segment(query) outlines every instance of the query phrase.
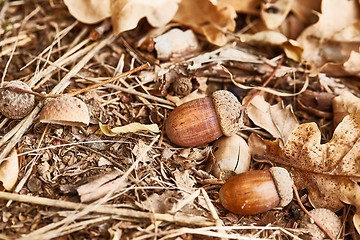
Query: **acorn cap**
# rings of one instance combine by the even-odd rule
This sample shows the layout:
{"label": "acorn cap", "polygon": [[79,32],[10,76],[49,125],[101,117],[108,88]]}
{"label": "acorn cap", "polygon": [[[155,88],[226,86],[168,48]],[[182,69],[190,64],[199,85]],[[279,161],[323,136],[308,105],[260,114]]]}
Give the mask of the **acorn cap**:
{"label": "acorn cap", "polygon": [[0,88],[0,112],[5,116],[12,119],[20,119],[28,115],[33,108],[35,103],[35,99],[34,95],[27,93],[18,92],[10,89],[6,89],[6,87],[12,87],[26,90],[31,91],[31,88],[25,83],[21,81],[15,80],[16,81],[4,82],[3,87],[4,88]]}
{"label": "acorn cap", "polygon": [[[328,233],[329,233],[335,238],[339,233],[341,229],[341,221],[340,219],[335,213],[328,209],[324,208],[318,208],[310,211],[310,214],[327,229]],[[305,237],[307,236],[302,237],[303,239],[314,240],[321,240],[325,238],[326,237],[324,233],[314,222],[308,215],[305,215],[302,219],[300,226],[309,230],[312,236],[313,237]]]}
{"label": "acorn cap", "polygon": [[292,201],[293,197],[293,189],[292,187],[294,183],[289,173],[285,168],[277,167],[273,167],[269,169],[269,170],[272,176],[279,195],[280,199],[279,207],[283,207],[287,205]]}
{"label": "acorn cap", "polygon": [[216,111],[222,131],[225,136],[230,136],[237,132],[239,127],[239,123],[242,105],[238,100],[231,92],[224,90],[218,90],[213,93],[212,96]]}
{"label": "acorn cap", "polygon": [[87,107],[85,103],[76,97],[65,96],[58,98],[50,99],[46,101],[42,110],[39,117],[40,122],[72,126],[85,126],[89,124],[90,118],[89,112]]}

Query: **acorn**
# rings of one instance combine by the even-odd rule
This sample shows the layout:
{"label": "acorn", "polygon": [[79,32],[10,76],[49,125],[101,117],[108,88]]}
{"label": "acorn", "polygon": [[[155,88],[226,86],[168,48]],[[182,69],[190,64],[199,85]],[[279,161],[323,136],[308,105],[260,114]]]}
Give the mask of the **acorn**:
{"label": "acorn", "polygon": [[12,119],[20,119],[25,117],[31,112],[34,107],[35,103],[35,99],[34,95],[24,92],[21,90],[27,91],[31,91],[31,88],[25,83],[16,79],[15,81],[5,82],[0,90],[0,112],[5,116]]}
{"label": "acorn", "polygon": [[277,207],[283,207],[287,205],[292,201],[293,195],[293,188],[292,190],[293,181],[286,169],[279,167],[273,167],[268,170],[255,170],[243,173],[240,174],[229,179],[225,183],[220,190],[219,195],[221,203],[224,208],[234,213],[246,215],[252,215],[262,213]]}
{"label": "acorn", "polygon": [[230,136],[234,134],[238,131],[240,124],[241,104],[238,100],[232,93],[225,90],[218,90],[213,93],[211,97],[206,97],[192,100],[181,105],[168,115],[169,116],[166,121],[166,127],[167,135],[171,142],[180,146],[189,147],[200,146],[211,142],[223,136]]}

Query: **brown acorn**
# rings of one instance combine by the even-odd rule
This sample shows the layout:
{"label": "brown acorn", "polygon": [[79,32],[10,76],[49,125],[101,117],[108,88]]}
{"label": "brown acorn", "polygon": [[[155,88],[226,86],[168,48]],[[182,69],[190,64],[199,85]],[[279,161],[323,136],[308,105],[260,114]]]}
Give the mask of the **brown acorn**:
{"label": "brown acorn", "polygon": [[293,196],[293,192],[292,188],[293,182],[287,170],[280,167],[274,167],[267,170],[256,170],[242,173],[229,179],[221,188],[219,194],[220,199],[222,206],[231,212],[246,215],[252,215],[265,212],[276,207],[283,207],[289,204],[292,200]]}
{"label": "brown acorn", "polygon": [[166,127],[167,135],[171,142],[180,146],[191,147],[203,145],[217,139],[223,135],[230,136],[238,132],[241,107],[241,104],[235,96],[230,92],[223,90],[213,92],[212,97],[207,97],[193,100],[185,103],[176,108],[173,112],[171,112],[166,122]]}

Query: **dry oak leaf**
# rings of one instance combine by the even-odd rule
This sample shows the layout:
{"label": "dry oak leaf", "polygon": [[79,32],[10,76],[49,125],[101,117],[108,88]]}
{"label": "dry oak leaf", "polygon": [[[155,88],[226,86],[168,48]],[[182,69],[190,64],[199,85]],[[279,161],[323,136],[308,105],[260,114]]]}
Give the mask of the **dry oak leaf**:
{"label": "dry oak leaf", "polygon": [[273,137],[281,139],[282,143],[285,143],[292,131],[298,126],[298,122],[292,110],[291,105],[284,107],[282,102],[277,103],[279,104],[271,105],[265,101],[264,97],[260,95],[256,95],[250,102],[247,108],[247,113],[249,117],[254,123],[256,125],[264,129],[270,133]]}
{"label": "dry oak leaf", "polygon": [[248,14],[255,15],[259,13],[259,8],[262,2],[262,0],[240,0],[242,1],[236,0],[217,0],[225,4],[228,4],[234,7],[234,9],[238,12]]}
{"label": "dry oak leaf", "polygon": [[173,20],[186,26],[191,27],[194,31],[204,35],[208,41],[216,45],[221,46],[227,44],[227,39],[225,33],[230,31],[231,32],[235,31],[236,24],[235,20],[236,16],[236,12],[234,8],[227,4],[220,2],[216,4],[209,0],[181,0],[178,11],[175,16]]}
{"label": "dry oak leaf", "polygon": [[333,99],[333,108],[334,118],[333,116],[334,125],[337,126],[343,119],[346,115],[360,113],[360,98],[357,97],[348,91],[345,91]]}
{"label": "dry oak leaf", "polygon": [[360,26],[359,22],[360,18],[360,10],[358,1],[354,0],[345,1],[329,0],[325,1],[322,1],[321,10],[321,15],[319,12],[319,21],[305,29],[297,40],[304,49],[302,59],[313,67],[313,74],[322,71],[332,75],[346,75],[343,64],[348,60],[352,51],[358,51],[360,42],[359,39]]}
{"label": "dry oak leaf", "polygon": [[136,0],[79,0],[75,1],[69,0],[64,0],[71,14],[80,21],[86,23],[91,24],[96,23],[106,18],[111,17],[114,30],[116,34],[136,28],[137,24],[142,18],[146,17],[147,21],[154,27],[164,26],[172,20],[179,23],[190,27],[195,31],[205,36],[209,42],[218,45],[224,45],[227,41],[225,33],[229,31],[234,32],[236,24],[235,21],[236,13],[235,9],[230,5],[220,2],[214,3],[210,0],[154,0],[150,1]]}
{"label": "dry oak leaf", "polygon": [[101,21],[106,18],[111,17],[115,34],[118,34],[122,32],[136,28],[137,24],[144,16],[153,27],[158,27],[166,25],[174,16],[178,8],[178,0],[154,0],[150,1],[136,0],[78,0],[64,0],[64,1],[70,12],[75,18],[84,23],[93,24]]}
{"label": "dry oak leaf", "polygon": [[8,156],[0,165],[0,190],[3,188],[9,191],[13,189],[17,181],[19,172],[19,161],[17,151],[14,147]]}
{"label": "dry oak leaf", "polygon": [[295,61],[300,62],[302,53],[302,49],[299,44],[299,43],[294,40],[290,39],[289,40],[286,36],[279,32],[270,30],[264,30],[266,31],[262,31],[252,34],[239,34],[240,40],[248,44],[255,45],[267,46],[270,45],[280,46],[284,51],[287,57]]}
{"label": "dry oak leaf", "polygon": [[358,232],[360,232],[360,128],[360,114],[354,114],[345,117],[335,130],[332,139],[327,143],[321,145],[321,132],[315,123],[307,123],[299,125],[290,135],[284,147],[279,147],[278,141],[272,141],[263,140],[267,148],[267,153],[271,160],[286,167],[291,173],[295,183],[298,189],[307,189],[309,193],[309,199],[315,208],[327,208],[333,211],[336,211],[343,207],[343,203],[351,204],[356,207],[356,213],[353,218],[354,224]]}
{"label": "dry oak leaf", "polygon": [[261,12],[260,10],[261,17],[263,21],[268,29],[275,29],[280,26],[287,16],[292,8],[292,3],[293,5],[294,0],[279,0],[277,1],[264,1],[261,6]]}

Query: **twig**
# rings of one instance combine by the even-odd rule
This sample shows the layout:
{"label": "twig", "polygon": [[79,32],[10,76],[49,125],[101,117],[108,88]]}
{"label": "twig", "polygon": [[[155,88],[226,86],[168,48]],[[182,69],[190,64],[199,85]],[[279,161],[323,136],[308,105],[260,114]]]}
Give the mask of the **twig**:
{"label": "twig", "polygon": [[[220,219],[218,215],[215,207],[211,201],[211,200],[204,188],[201,188],[201,191],[206,203],[207,203],[208,206],[212,216],[214,219],[217,227],[220,227],[217,230],[219,234],[226,234],[225,230],[222,228],[220,228],[224,225],[222,220]],[[220,238],[223,239],[225,238]]]}
{"label": "twig", "polygon": [[[131,218],[140,219],[148,219],[150,220],[155,219],[159,221],[163,221],[181,224],[181,225],[212,226],[214,225],[214,222],[209,219],[203,217],[195,216],[176,215],[144,212],[136,210],[123,208],[116,208],[116,207],[100,205],[93,209],[92,208],[92,212],[114,215]],[[5,192],[0,192],[0,198],[3,199],[10,200],[32,204],[62,208],[66,209],[81,210],[86,208],[91,205],[86,204],[82,204],[60,200],[57,200],[48,198],[23,195],[13,193]]]}
{"label": "twig", "polygon": [[[7,62],[6,63],[4,71],[1,79],[0,86],[2,86],[6,76],[8,70],[13,57],[18,44],[19,38],[17,38],[14,44],[13,49],[12,48],[11,54]],[[21,32],[27,21],[37,14],[40,10],[40,8],[37,8],[30,12],[30,14],[26,16],[22,22],[19,32]]]}
{"label": "twig", "polygon": [[[282,56],[273,70],[271,74],[261,86],[262,87],[266,87],[274,77],[276,73],[277,70],[279,69],[283,62],[284,58],[283,54]],[[251,95],[244,105],[243,107],[244,111],[253,98],[261,93],[261,91],[257,91],[257,92]]]}
{"label": "twig", "polygon": [[111,84],[107,84],[106,86],[110,87],[116,90],[118,90],[122,92],[128,93],[133,95],[145,98],[151,100],[168,105],[173,107],[177,106],[172,102],[167,100],[154,96],[143,93],[130,88],[126,88],[119,86]]}
{"label": "twig", "polygon": [[314,220],[315,224],[331,239],[329,240],[336,240],[336,239],[329,231],[324,225],[315,218],[314,217],[304,206],[302,203],[298,193],[297,189],[295,185],[293,185],[293,190],[296,198],[300,207],[310,218]]}
{"label": "twig", "polygon": [[105,19],[102,23],[90,32],[89,37],[90,40],[95,41],[99,39],[104,33],[111,29],[112,25],[111,20],[109,19]]}
{"label": "twig", "polygon": [[151,66],[147,63],[142,65],[127,72],[120,74],[105,81],[100,82],[92,85],[86,88],[84,88],[74,92],[62,94],[44,94],[16,87],[4,87],[4,89],[6,89],[11,90],[15,92],[26,93],[34,95],[41,98],[55,98],[65,96],[65,95],[70,96],[75,96],[82,93],[87,92],[91,90],[102,86],[124,77],[126,77],[134,73],[142,70],[147,69]]}
{"label": "twig", "polygon": [[[110,219],[109,215],[104,217],[99,217],[94,219],[86,220],[70,224],[66,226],[66,229],[60,231],[57,229],[49,231],[43,234],[36,235],[36,239],[41,239],[43,240],[48,239],[52,239],[81,230],[85,228],[89,225],[105,221]],[[26,236],[17,239],[20,240],[26,240],[30,239]]]}

